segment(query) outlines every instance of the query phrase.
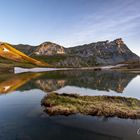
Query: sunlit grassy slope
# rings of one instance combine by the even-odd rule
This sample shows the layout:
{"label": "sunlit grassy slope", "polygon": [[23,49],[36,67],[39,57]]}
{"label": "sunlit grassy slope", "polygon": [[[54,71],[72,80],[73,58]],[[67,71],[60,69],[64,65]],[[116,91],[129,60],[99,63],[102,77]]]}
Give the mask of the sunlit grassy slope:
{"label": "sunlit grassy slope", "polygon": [[21,52],[17,50],[7,43],[0,43],[0,56],[7,59],[17,62],[23,63],[25,63],[23,62],[28,63],[34,64],[38,66],[47,66],[45,67],[49,66],[48,64],[42,61],[40,61],[36,59],[32,58]]}

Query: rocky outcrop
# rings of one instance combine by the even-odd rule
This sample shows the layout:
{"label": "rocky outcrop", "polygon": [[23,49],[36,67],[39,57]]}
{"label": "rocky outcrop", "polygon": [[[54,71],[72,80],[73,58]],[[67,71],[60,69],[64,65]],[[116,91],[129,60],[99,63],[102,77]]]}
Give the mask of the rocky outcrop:
{"label": "rocky outcrop", "polygon": [[37,55],[49,55],[50,57],[50,55],[65,54],[66,53],[64,47],[61,46],[57,44],[49,42],[45,42],[40,45],[38,47],[33,53]]}
{"label": "rocky outcrop", "polygon": [[126,45],[121,38],[115,40],[110,42],[108,41],[99,42],[95,43],[88,44],[81,46],[74,47],[69,49],[69,53],[72,54],[77,55],[81,57],[90,59],[90,61],[93,57],[96,58],[96,62],[99,64],[115,64],[127,61],[134,61],[139,60],[139,57],[130,50]]}

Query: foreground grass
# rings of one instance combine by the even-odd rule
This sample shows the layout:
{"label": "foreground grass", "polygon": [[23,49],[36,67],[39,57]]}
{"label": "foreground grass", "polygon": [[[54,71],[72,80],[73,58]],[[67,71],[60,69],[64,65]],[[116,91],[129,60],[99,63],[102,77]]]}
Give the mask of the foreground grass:
{"label": "foreground grass", "polygon": [[56,93],[50,93],[43,99],[41,103],[45,107],[45,111],[50,115],[68,115],[77,113],[81,113],[81,114],[97,116],[113,117],[117,116],[118,117],[123,118],[140,119],[140,100],[135,99],[131,98],[120,97],[106,96],[81,96],[74,94],[73,95],[63,94],[60,95]]}

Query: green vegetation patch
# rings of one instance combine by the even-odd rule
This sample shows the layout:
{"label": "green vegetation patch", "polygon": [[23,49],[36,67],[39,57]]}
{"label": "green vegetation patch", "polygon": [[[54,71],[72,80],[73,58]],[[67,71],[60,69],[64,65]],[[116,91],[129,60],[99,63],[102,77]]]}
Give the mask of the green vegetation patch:
{"label": "green vegetation patch", "polygon": [[41,56],[33,55],[31,56],[35,59],[39,59],[37,60],[43,61],[48,63],[53,64],[60,61],[64,60],[69,56],[65,55],[57,55],[47,56],[43,55]]}
{"label": "green vegetation patch", "polygon": [[50,93],[42,100],[41,104],[45,107],[45,111],[50,115],[67,115],[79,113],[86,115],[100,116],[111,117],[115,117],[136,119],[140,119],[140,100],[132,98],[119,97],[107,96],[80,96],[76,94],[64,94]]}
{"label": "green vegetation patch", "polygon": [[33,68],[37,66],[28,62],[18,62],[10,60],[0,57],[0,69],[1,69],[5,68],[3,69],[7,68],[10,69],[8,68],[18,67],[22,67]]}

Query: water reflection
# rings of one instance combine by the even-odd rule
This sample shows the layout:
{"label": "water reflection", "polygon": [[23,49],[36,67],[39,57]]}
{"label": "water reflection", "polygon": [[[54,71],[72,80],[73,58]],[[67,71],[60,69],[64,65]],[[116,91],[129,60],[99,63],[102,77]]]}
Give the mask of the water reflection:
{"label": "water reflection", "polygon": [[[42,109],[41,104],[41,100],[47,95],[43,93],[48,93],[53,91],[57,91],[68,87],[68,86],[72,88],[71,92],[75,92],[75,88],[79,88],[81,90],[84,88],[88,90],[93,92],[98,91],[98,93],[102,92],[110,94],[111,91],[113,91],[118,95],[126,96],[126,86],[129,90],[131,92],[131,96],[137,97],[140,89],[136,87],[136,83],[139,85],[140,80],[136,78],[137,76],[136,74],[111,71],[100,71],[96,72],[91,70],[87,71],[82,71],[55,71],[39,73],[21,73],[23,74],[1,73],[0,76],[0,94],[11,93],[4,96],[0,96],[0,140],[22,140],[20,139],[29,140],[37,140],[41,139],[54,140],[72,140],[70,139],[77,140],[91,140],[95,139],[102,140],[139,140],[140,135],[137,135],[137,132],[140,127],[140,120],[136,120],[113,118],[109,118],[88,116],[76,114],[77,115],[63,116],[48,116]],[[137,89],[137,92],[134,90]]]}
{"label": "water reflection", "polygon": [[[0,78],[1,78],[0,87],[0,94],[6,93],[17,90],[17,89],[25,84],[32,79],[37,77],[41,75],[40,73],[22,73],[24,74],[20,74],[14,75],[12,74],[7,77],[7,76],[6,74],[4,78],[3,74]],[[4,80],[4,81],[2,80],[3,78]]]}
{"label": "water reflection", "polygon": [[108,92],[111,90],[116,92],[117,93],[123,93],[124,90],[127,86],[131,80],[137,76],[136,74],[122,72],[110,71],[99,71],[97,72],[89,70],[90,71],[83,71],[76,70],[74,71],[56,71],[37,73],[30,73],[14,74],[4,75],[0,75],[0,93],[7,93],[16,90],[25,91],[23,90],[39,89],[45,92],[51,92],[56,91],[63,88],[67,86],[72,86],[76,87],[89,89]]}
{"label": "water reflection", "polygon": [[38,87],[47,92],[50,92],[55,91],[63,87],[68,86],[74,86],[76,87],[87,88],[102,91],[108,91],[112,90],[118,93],[122,93],[124,89],[129,83],[131,80],[137,76],[136,74],[119,72],[113,71],[97,71],[99,72],[93,71],[82,71],[76,70],[78,71],[59,71],[49,72],[45,74],[46,76],[46,78],[41,78],[36,81],[36,83],[38,86]]}
{"label": "water reflection", "polygon": [[[68,132],[66,132],[68,128],[70,129],[70,128],[76,131],[73,135],[77,137],[75,138],[88,139],[109,140],[133,140],[131,139],[137,140],[140,138],[138,134],[137,136],[137,130],[139,129],[140,121],[138,120],[123,119],[115,118],[109,118],[99,117],[87,116],[76,114],[78,115],[72,115],[67,117],[63,116],[61,116],[53,117],[49,118],[52,122],[58,125],[65,127],[65,129],[64,131],[68,134],[66,135],[72,138],[73,137],[69,135]],[[81,137],[79,136],[78,138],[78,135],[80,132]],[[72,132],[70,130],[68,131]],[[76,134],[77,132],[78,134]]]}

